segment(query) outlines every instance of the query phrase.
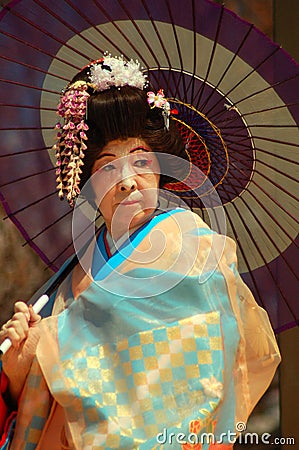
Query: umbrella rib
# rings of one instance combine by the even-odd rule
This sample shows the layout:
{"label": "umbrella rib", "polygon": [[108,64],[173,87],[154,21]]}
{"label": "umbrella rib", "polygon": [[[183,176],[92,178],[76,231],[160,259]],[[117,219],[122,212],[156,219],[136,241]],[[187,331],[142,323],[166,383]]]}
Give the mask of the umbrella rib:
{"label": "umbrella rib", "polygon": [[[263,302],[262,297],[259,291],[259,289],[253,276],[251,270],[249,262],[245,253],[242,246],[238,244],[238,247],[242,255],[249,274],[253,284],[256,290],[256,292],[260,301],[260,304],[263,305]],[[226,217],[227,217],[229,221],[236,241],[238,241],[238,233],[237,233],[233,222],[231,219],[230,215],[226,212]],[[223,185],[223,189],[226,193],[226,190],[224,186]],[[193,202],[191,199],[191,207],[192,209],[192,204]],[[202,210],[203,212],[203,208],[201,208]]]}
{"label": "umbrella rib", "polygon": [[56,109],[47,107],[44,107],[32,105],[14,104],[4,103],[0,103],[0,107],[12,107],[24,109],[33,109],[45,111],[52,111],[56,112]]}
{"label": "umbrella rib", "polygon": [[52,149],[52,147],[44,147],[40,148],[34,149],[23,150],[11,153],[5,154],[0,154],[0,158],[8,157],[13,156],[25,155],[28,153],[43,151]]}
{"label": "umbrella rib", "polygon": [[283,155],[272,153],[264,149],[261,149],[257,147],[255,147],[256,151],[257,149],[258,151],[274,157],[277,158],[281,159],[287,162],[289,162],[293,164],[298,164],[298,161],[292,160],[288,158],[283,156]]}
{"label": "umbrella rib", "polygon": [[289,108],[294,106],[298,106],[299,102],[296,102],[292,103],[286,103],[281,105],[270,107],[264,109],[247,112],[240,114],[240,116],[241,118],[256,114],[263,113],[280,109],[284,108],[289,109]]}
{"label": "umbrella rib", "polygon": [[[195,85],[194,82],[195,72],[196,74],[197,56],[196,48],[197,46],[197,41],[196,24],[195,17],[196,19],[195,0],[192,0],[192,8],[193,28],[193,67],[192,86],[191,94],[192,104],[193,102]],[[188,90],[189,92],[189,88],[188,86]],[[191,79],[190,82],[191,84]]]}
{"label": "umbrella rib", "polygon": [[[262,93],[265,93],[267,90],[272,89],[292,80],[299,77],[299,73],[296,74],[291,76],[283,80],[277,82],[264,88],[259,90],[252,93],[247,96],[240,99],[237,102],[233,103],[232,107],[235,107],[246,100],[252,99],[254,97]],[[210,120],[215,119],[216,116],[220,117],[227,111],[225,110],[221,110],[223,111],[219,111],[213,115],[209,116]],[[213,107],[206,114],[207,116],[211,112],[214,107],[218,105],[222,100],[223,102],[223,98],[213,105]],[[228,95],[234,90],[236,86],[231,90],[225,94],[225,98],[228,98]],[[252,72],[242,79],[242,83],[248,76],[255,72],[253,70]],[[241,85],[241,82],[237,83]]]}
{"label": "umbrella rib", "polygon": [[[142,56],[135,46],[131,43],[128,37],[115,22],[111,16],[108,13],[104,7],[100,4],[99,4],[98,0],[94,0],[94,2],[97,7],[103,14],[107,19],[109,23],[111,23],[114,27],[128,43],[136,53],[141,60]],[[117,46],[115,42],[112,41],[108,38],[102,33],[98,30],[98,32],[102,35],[122,54],[128,59],[128,56]]]}
{"label": "umbrella rib", "polygon": [[39,72],[43,73],[47,75],[50,75],[56,78],[62,79],[64,81],[68,81],[66,78],[61,76],[57,74],[53,74],[52,72],[45,70],[40,67],[36,67],[30,64],[25,63],[25,62],[13,59],[3,55],[0,55],[0,58],[5,60],[14,64],[17,64],[30,69],[35,70]]}
{"label": "umbrella rib", "polygon": [[147,5],[145,0],[141,0],[141,2],[148,15],[148,16],[155,31],[155,33],[158,38],[160,44],[168,63],[168,65],[171,71],[171,62],[165,46],[158,29],[156,24],[153,18]]}
{"label": "umbrella rib", "polygon": [[35,176],[41,175],[52,171],[55,170],[55,167],[50,167],[50,168],[43,171],[39,171],[32,174],[27,175],[10,181],[0,185],[0,188],[2,188],[12,184],[16,183],[20,181],[23,181],[29,178],[31,178]]}
{"label": "umbrella rib", "polygon": [[[73,246],[72,242],[66,246],[63,251],[58,254],[51,262],[51,264],[52,264],[58,260],[66,251]],[[86,228],[82,231],[81,232],[77,237],[81,237],[88,229],[89,228],[94,225],[94,223],[100,216],[100,214],[96,217],[95,221],[90,223]],[[95,233],[95,235],[98,230],[100,228],[97,228]]]}
{"label": "umbrella rib", "polygon": [[[256,161],[263,165],[284,176],[289,179],[290,179],[295,182],[298,182],[298,179],[294,177],[289,174],[287,174],[276,167],[272,166],[264,161],[258,158],[255,158],[255,162]],[[249,168],[249,166],[244,163],[245,166]],[[238,161],[243,162],[243,161],[236,159]],[[257,172],[258,173],[260,174],[261,173]]]}
{"label": "umbrella rib", "polygon": [[0,127],[0,131],[23,131],[40,130],[52,130],[55,128],[48,126],[50,127],[42,127],[42,128],[38,126],[34,127],[23,127],[17,126],[19,127]]}
{"label": "umbrella rib", "polygon": [[[273,51],[266,56],[265,58],[249,71],[247,75],[246,75],[227,92],[226,91],[225,98],[226,98],[238,87],[253,74],[257,73],[257,69],[258,69],[276,53],[281,48],[278,46],[276,47],[275,47]],[[220,98],[209,110],[204,113],[208,116],[209,116],[212,110],[222,101],[223,101],[223,98]],[[211,115],[210,118],[213,118],[219,114],[218,112],[215,116]],[[239,100],[236,104],[235,102],[234,105],[235,105],[241,102]],[[276,85],[273,85],[269,87],[272,87]],[[265,90],[269,88],[264,89]]]}
{"label": "umbrella rib", "polygon": [[200,102],[207,82],[214,59],[216,48],[218,43],[219,35],[221,27],[224,9],[224,5],[222,3],[220,10],[219,19],[218,19],[216,32],[215,39],[213,39],[213,46],[208,65],[205,77],[198,92],[197,93],[194,99],[194,103],[198,106]]}
{"label": "umbrella rib", "polygon": [[239,53],[247,39],[252,30],[253,30],[254,26],[252,23],[249,28],[245,34],[239,46],[233,56],[231,60],[227,65],[225,69],[220,78],[215,86],[214,85],[211,92],[209,95],[201,106],[201,110],[204,110],[210,99],[221,83],[226,76],[228,72],[232,66]]}
{"label": "umbrella rib", "polygon": [[196,50],[196,35],[197,37],[196,28],[196,24],[195,20],[196,16],[195,4],[195,0],[192,0],[192,17],[193,45],[193,72],[188,85],[187,88],[187,92],[189,92],[191,86],[191,104],[193,101],[195,85],[194,81],[196,72],[197,53]]}
{"label": "umbrella rib", "polygon": [[166,5],[170,19],[172,29],[174,37],[176,44],[176,48],[178,53],[180,64],[180,77],[177,83],[176,84],[176,89],[175,94],[178,90],[179,85],[181,78],[183,82],[183,86],[184,96],[186,96],[186,88],[185,77],[182,76],[183,66],[183,61],[178,37],[173,18],[171,9],[169,4],[169,0],[165,0]]}
{"label": "umbrella rib", "polygon": [[[59,217],[53,222],[51,223],[40,231],[40,232],[32,237],[31,237],[22,245],[24,246],[32,242],[43,233],[55,225],[66,217],[73,212],[73,209],[69,209],[66,213]],[[86,198],[81,204],[80,206],[81,206],[87,202]],[[100,214],[96,219],[100,217]]]}
{"label": "umbrella rib", "polygon": [[21,20],[31,26],[35,29],[39,31],[43,34],[49,37],[60,44],[74,52],[76,54],[81,56],[86,59],[86,54],[82,53],[79,49],[80,48],[75,48],[65,42],[64,40],[60,39],[55,35],[51,33],[46,29],[43,28],[36,23],[33,22],[24,16],[20,14],[15,10],[11,9],[10,12]]}
{"label": "umbrella rib", "polygon": [[11,212],[3,219],[10,218],[11,216],[15,216],[26,209],[29,208],[54,195],[58,193],[57,192],[55,189],[55,191],[31,203],[26,205],[23,207],[13,212]]}
{"label": "umbrella rib", "polygon": [[[277,139],[254,135],[251,134],[251,138],[254,139],[258,139],[264,141],[280,144],[287,146],[290,146],[298,148],[298,143],[295,143],[283,141]],[[245,139],[241,139],[240,142],[245,141],[243,140],[248,140],[248,136],[244,137],[243,135],[234,134],[234,136],[238,138],[239,137]]]}
{"label": "umbrella rib", "polygon": [[6,36],[31,48],[56,60],[68,65],[68,66],[72,67],[77,70],[78,70],[78,67],[69,62],[66,63],[66,61],[59,57],[51,53],[46,51],[46,49],[41,49],[40,47],[36,46],[31,43],[28,42],[23,39],[19,38],[18,37],[11,34],[2,30],[0,32],[1,33]]}
{"label": "umbrella rib", "polygon": [[48,225],[48,226],[44,228],[35,235],[27,240],[26,241],[23,245],[24,248],[28,243],[30,245],[31,241],[32,242],[38,237],[46,231],[51,228],[66,217],[73,212],[72,211],[71,209],[68,211],[53,222]]}
{"label": "umbrella rib", "polygon": [[[293,313],[288,301],[282,291],[269,266],[269,264],[266,260],[257,243],[255,243],[256,246],[263,261],[264,265],[267,269],[271,277],[278,289],[281,295],[285,301],[288,308],[293,317],[295,318],[294,313]],[[235,202],[230,202],[236,211],[248,234],[252,241],[255,242],[254,237],[251,231],[246,222],[240,214]],[[253,212],[248,204],[244,200],[241,195],[240,198],[243,204],[249,209],[251,213],[262,227],[265,233],[272,243],[274,242],[266,230],[262,225],[259,220]],[[284,256],[276,246],[276,244],[273,244],[285,262],[290,269],[289,263],[286,261]],[[248,192],[260,203],[251,192],[247,189]],[[292,268],[291,270],[293,274],[298,280],[298,276],[294,273]],[[232,187],[235,192],[237,195],[237,192],[233,185]],[[243,173],[237,167],[237,169],[241,174]],[[227,190],[222,186],[225,192]],[[265,209],[264,205],[260,205],[264,208]],[[272,218],[268,211],[267,212]],[[229,214],[226,215],[229,217]],[[235,178],[237,181],[239,180]],[[293,241],[293,239],[290,240]]]}
{"label": "umbrella rib", "polygon": [[[0,198],[3,205],[7,214],[7,216],[3,218],[5,219],[10,218],[10,219],[21,233],[22,235],[25,239],[29,238],[29,237],[26,231],[19,221],[17,219],[11,212],[7,202],[3,196],[0,191]],[[57,271],[58,269],[56,266],[51,264],[49,259],[39,247],[35,245],[36,244],[32,242],[30,245],[33,250],[37,253],[45,264],[54,271]]]}
{"label": "umbrella rib", "polygon": [[160,66],[159,61],[154,52],[143,35],[140,28],[139,27],[135,22],[135,21],[132,16],[129,12],[127,8],[125,6],[122,0],[118,0],[118,2],[121,6],[125,13],[127,14],[128,18],[131,22],[137,31],[139,35],[149,51],[152,56],[153,57],[158,68],[160,68]]}
{"label": "umbrella rib", "polygon": [[261,305],[264,306],[264,303],[261,295],[260,290],[252,273],[248,259],[246,254],[242,246],[239,242],[237,237],[238,237],[234,224],[229,214],[225,213],[228,219],[236,240],[238,244],[238,247],[241,253],[243,258],[252,282],[254,286],[259,299]]}
{"label": "umbrella rib", "polygon": [[0,79],[0,82],[4,82],[10,84],[28,88],[31,89],[40,90],[38,91],[46,92],[57,95],[60,95],[60,92],[55,91],[42,87],[30,85],[28,84],[15,81],[12,80]]}
{"label": "umbrella rib", "polygon": [[[282,156],[282,155],[275,154],[262,149],[256,148],[259,152],[262,152],[267,154],[276,158],[282,159],[284,161],[289,162],[292,164],[299,164],[298,162]],[[286,174],[275,167],[268,164],[262,160],[257,158],[255,160],[262,164],[263,164],[272,169],[292,180],[296,182],[298,181],[297,179],[293,177],[288,174],[286,176]],[[234,159],[239,162],[243,164],[248,168],[251,169],[251,166],[245,164],[245,160],[234,156]],[[230,141],[226,141],[232,144],[240,143],[232,140]],[[260,174],[260,173],[261,172],[257,171],[256,172]],[[247,148],[244,144],[243,147]]]}
{"label": "umbrella rib", "polygon": [[[235,204],[235,202],[231,202],[234,208],[237,212],[245,228],[251,239],[255,244],[263,261],[264,265],[267,269],[275,285],[278,289],[286,304],[293,318],[296,320],[296,318],[289,304],[289,302],[282,291],[280,286],[278,282],[275,278],[269,265],[259,247],[255,241],[250,229],[249,228],[243,218],[239,213],[238,209]],[[240,197],[245,206],[248,207],[248,206],[242,197]],[[284,260],[286,262],[284,257],[282,253],[278,250],[280,255]],[[269,239],[269,235],[265,230],[265,232]],[[298,279],[298,275],[294,275],[296,276],[294,277]],[[251,209],[249,208],[250,212],[252,213]],[[253,214],[256,219],[257,219],[255,215]],[[289,264],[287,263],[287,264],[289,268]],[[294,274],[293,269],[292,272]]]}
{"label": "umbrella rib", "polygon": [[[268,181],[276,187],[287,195],[294,199],[296,201],[298,201],[298,198],[293,194],[285,190],[285,188],[279,185],[265,174],[260,172],[258,169],[255,169],[255,172]],[[271,198],[271,200],[285,212],[289,215],[297,222],[297,219],[293,218],[291,214],[283,208],[283,206],[278,203],[272,198],[270,197],[268,193],[264,193]],[[252,169],[251,165],[247,165],[245,161],[242,161],[243,165],[249,169]],[[255,182],[253,178],[251,178],[251,182],[252,182],[258,187],[261,189],[259,185]],[[231,173],[230,172],[230,177],[234,178]],[[243,175],[242,171],[241,174]]]}
{"label": "umbrella rib", "polygon": [[[268,197],[270,198],[273,203],[281,209],[291,218],[298,224],[298,221],[292,214],[285,210],[283,206],[279,203],[275,201],[272,196],[268,193],[258,184],[251,178],[251,182]],[[277,224],[276,218],[273,215],[259,199],[259,198],[255,196],[247,186],[246,190],[256,201],[273,221],[273,222]],[[260,222],[260,225],[269,239],[278,251],[280,251],[273,240],[273,243],[271,237]],[[289,239],[293,242],[293,238],[284,227],[280,226],[280,228]],[[258,223],[260,221],[255,214],[251,210],[249,206],[248,207],[252,214],[255,218]],[[233,164],[236,170],[243,176],[242,170]],[[235,181],[239,182],[239,179],[236,177],[232,177]],[[246,204],[241,195],[240,197],[245,205]],[[295,243],[295,244],[297,248],[297,244]],[[236,194],[236,189],[235,192]]]}
{"label": "umbrella rib", "polygon": [[[174,97],[174,92],[169,88],[170,82],[172,65],[170,59],[163,41],[161,37],[160,33],[156,24],[145,1],[146,0],[141,0],[142,4],[146,11],[150,20],[156,35],[162,48],[168,64],[168,74],[166,78],[165,74],[165,70],[160,70],[160,75],[161,73],[169,90],[167,94],[169,96],[173,95]],[[156,80],[157,82],[157,78],[155,76]],[[159,66],[160,68],[160,63]]]}
{"label": "umbrella rib", "polygon": [[[298,144],[290,142],[283,141],[276,139],[268,138],[261,136],[246,135],[246,136],[242,135],[238,135],[234,134],[234,137],[240,138],[238,141],[229,139],[229,137],[231,134],[230,132],[227,137],[224,133],[225,139],[225,141],[228,142],[235,144],[242,144],[244,148],[248,148],[248,144],[243,144],[243,142],[247,142],[250,138],[255,139],[270,141],[271,142],[281,144],[285,146],[296,147],[297,149],[298,145]],[[253,149],[257,149],[259,148],[254,146]],[[263,148],[258,150],[263,151]],[[223,132],[222,134],[221,132],[222,136],[223,138]]]}
{"label": "umbrella rib", "polygon": [[[252,128],[298,128],[298,124],[260,124],[256,123],[258,124],[250,124],[250,126],[247,126],[246,129],[251,131]],[[222,130],[229,130],[233,129],[238,130],[244,130],[244,126],[243,125],[239,125],[233,126],[234,125],[229,125],[226,123]],[[253,134],[251,133],[250,133],[251,135]]]}
{"label": "umbrella rib", "polygon": [[[37,4],[53,17],[61,23],[67,28],[69,29],[77,35],[79,35],[81,39],[88,43],[92,47],[102,52],[95,44],[95,43],[91,41],[79,32],[79,30],[74,27],[68,22],[64,20],[57,14],[47,6],[38,0],[33,1]],[[72,3],[67,0],[63,0],[70,6],[82,17],[85,19],[88,24],[92,25],[93,28],[96,28],[87,18],[85,14],[84,15],[82,11],[78,11],[78,10]],[[86,55],[84,57],[88,59]]]}

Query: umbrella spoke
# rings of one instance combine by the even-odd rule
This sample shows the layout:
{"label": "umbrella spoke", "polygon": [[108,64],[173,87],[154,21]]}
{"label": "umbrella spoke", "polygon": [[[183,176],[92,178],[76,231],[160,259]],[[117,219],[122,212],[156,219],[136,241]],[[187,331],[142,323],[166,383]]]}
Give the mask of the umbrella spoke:
{"label": "umbrella spoke", "polygon": [[[94,222],[91,222],[75,237],[78,238],[82,237],[84,233],[90,229],[90,227],[91,227],[95,226],[95,236],[96,234],[100,228],[96,226],[96,221],[100,216],[100,213],[96,218]],[[71,241],[70,244],[67,245],[51,262],[52,266],[58,260],[67,252],[73,247],[73,241]]]}
{"label": "umbrella spoke", "polygon": [[[240,243],[238,243],[238,248],[241,253],[248,271],[249,276],[257,294],[260,305],[264,307],[264,302],[260,290],[252,273],[252,271],[250,267],[250,263],[248,259],[245,251]],[[229,214],[225,214],[228,219],[232,230],[235,237],[235,239],[237,239],[238,233],[231,218]]]}
{"label": "umbrella spoke", "polygon": [[2,188],[15,183],[26,180],[33,177],[45,174],[54,170],[55,170],[55,167],[51,167],[43,171],[35,172],[19,178],[17,179],[11,180],[8,182],[4,183],[0,185],[0,188]]}
{"label": "umbrella spoke", "polygon": [[40,126],[32,127],[23,127],[17,126],[15,127],[6,127],[4,128],[0,127],[0,131],[17,131],[21,130],[24,131],[41,130],[53,130],[53,126],[46,127],[42,127],[42,129]]}
{"label": "umbrella spoke", "polygon": [[47,151],[51,149],[53,147],[39,147],[41,148],[28,149],[22,150],[15,152],[4,154],[0,154],[0,158],[10,157],[13,156],[26,155],[27,153],[31,153],[43,151],[47,150]]}
{"label": "umbrella spoke", "polygon": [[5,219],[10,218],[31,207],[37,205],[43,201],[51,197],[52,196],[57,195],[57,191],[55,189],[55,191],[48,194],[28,204],[27,204],[21,208],[12,212],[5,217],[3,218]]}
{"label": "umbrella spoke", "polygon": [[[182,76],[183,66],[184,68],[183,63],[182,53],[181,51],[179,39],[177,33],[173,16],[170,5],[169,4],[169,0],[165,0],[168,12],[170,19],[170,24],[171,22],[172,29],[176,44],[176,49],[178,53],[180,64],[180,68],[181,74]],[[184,95],[186,98],[186,88],[185,79],[186,78],[182,77],[183,81],[183,89]]]}
{"label": "umbrella spoke", "polygon": [[31,89],[33,89],[44,92],[47,92],[51,94],[55,94],[57,96],[61,95],[60,94],[60,92],[51,90],[46,88],[32,85],[27,84],[23,82],[19,82],[11,80],[4,79],[0,79],[1,84],[2,83],[6,83],[22,87],[22,88],[25,87]]}
{"label": "umbrella spoke", "polygon": [[[215,86],[214,85],[210,94],[209,94],[205,100],[201,105],[201,109],[204,110],[209,101],[213,95],[217,90],[229,71],[246,41],[249,37],[250,34],[253,29],[253,25],[250,25],[249,28],[244,35],[244,37],[240,40],[240,44],[236,51],[233,55],[230,61],[225,68],[225,69],[220,78]],[[198,101],[196,106],[198,109],[198,106],[199,102]]]}
{"label": "umbrella spoke", "polygon": [[48,107],[44,107],[33,105],[14,104],[6,104],[0,103],[0,108],[1,106],[6,107],[20,108],[29,109],[35,109],[39,111],[47,111],[56,112],[56,109]]}
{"label": "umbrella spoke", "polygon": [[[261,94],[278,87],[299,77],[299,73],[297,73],[280,81],[279,81],[252,93],[245,97],[244,97],[233,103],[232,108],[236,107],[238,105],[246,100],[250,100],[254,97],[260,94]],[[219,111],[214,114],[210,114],[215,107],[221,102],[219,100],[218,103],[213,104],[213,107],[207,112],[205,112],[206,116],[207,114],[211,120],[215,120],[216,117],[220,117],[227,111],[221,110],[223,111]],[[228,98],[229,94],[234,90],[236,86],[235,86],[232,90],[225,94],[225,97]],[[250,75],[255,72],[251,71],[244,80]],[[220,100],[223,101],[223,99]]]}
{"label": "umbrella spoke", "polygon": [[214,59],[216,48],[218,44],[220,30],[221,28],[222,21],[224,9],[224,5],[222,3],[220,10],[215,37],[211,54],[209,59],[209,63],[207,69],[204,80],[203,81],[197,94],[193,100],[193,104],[199,105],[209,76]]}
{"label": "umbrella spoke", "polygon": [[298,102],[293,102],[295,103],[286,103],[281,105],[269,107],[262,109],[257,109],[253,111],[247,112],[240,114],[240,117],[243,118],[248,116],[257,114],[262,113],[273,111],[281,109],[290,109],[290,107],[298,106],[299,104]]}
{"label": "umbrella spoke", "polygon": [[60,75],[52,73],[50,71],[42,69],[41,67],[37,67],[30,64],[26,63],[22,61],[16,60],[9,57],[8,56],[0,55],[0,58],[10,62],[17,65],[20,65],[27,68],[31,70],[35,70],[42,73],[53,76],[53,77],[61,79],[66,82],[70,81],[68,79]]}
{"label": "umbrella spoke", "polygon": [[[287,146],[291,146],[297,148],[298,148],[298,143],[296,143],[288,142],[272,138],[267,138],[269,137],[255,135],[251,134],[251,138],[274,143],[281,144]],[[235,137],[245,138],[237,142],[241,142],[248,139],[248,136],[244,137],[243,135],[234,134],[234,138]]]}
{"label": "umbrella spoke", "polygon": [[[27,240],[28,239],[30,239],[28,233],[19,221],[11,211],[7,202],[1,193],[0,194],[0,198],[7,214],[7,216],[3,218],[5,219],[9,218],[14,224],[21,233],[23,237]],[[31,243],[30,244],[31,248],[38,254],[41,259],[48,267],[54,271],[56,271],[59,269],[54,265],[52,265],[50,261],[41,248],[38,246],[33,242]]]}
{"label": "umbrella spoke", "polygon": [[[264,266],[267,270],[272,280],[275,284],[281,296],[284,300],[287,306],[290,313],[295,320],[297,320],[295,315],[288,300],[285,295],[280,286],[279,280],[274,275],[269,263],[266,260],[259,246],[255,240],[254,241],[254,236],[251,231],[246,222],[243,218],[238,209],[235,203],[236,202],[232,202],[232,206],[236,211],[244,227],[250,238],[255,244],[256,247],[259,252],[259,254],[263,261]],[[245,203],[241,195],[241,199],[245,205],[249,209],[251,213],[259,222],[260,226],[261,224],[259,220],[250,207],[247,203]],[[295,276],[298,280],[298,275],[294,274],[294,270],[290,268],[289,262],[285,259],[283,254],[280,255],[287,264],[291,271]],[[263,225],[262,228],[269,239],[273,241],[269,234]],[[230,223],[232,222],[230,219]]]}
{"label": "umbrella spoke", "polygon": [[15,9],[11,8],[10,13],[17,17],[22,21],[26,23],[30,26],[42,33],[43,35],[47,36],[62,45],[63,45],[76,54],[81,56],[85,59],[87,58],[86,54],[82,53],[78,48],[73,47],[66,42],[62,39],[61,39],[56,35],[55,35],[48,30],[44,28],[43,28],[37,23],[35,23],[30,20],[17,12]]}
{"label": "umbrella spoke", "polygon": [[[95,44],[95,42],[90,40],[85,36],[69,22],[68,23],[65,19],[64,21],[61,16],[51,9],[46,5],[40,1],[38,0],[34,0],[34,2],[40,6],[43,9],[51,16],[61,23],[67,28],[72,31],[75,35],[80,35],[80,38],[92,47],[101,53],[104,50],[98,48]],[[85,18],[84,19],[88,24],[93,26],[94,30],[95,29],[97,28],[88,20],[86,15],[84,14],[82,10],[78,10],[73,3],[66,0],[63,0],[73,8],[73,10],[77,12],[80,16]],[[86,59],[88,55],[82,54],[84,53],[76,52],[78,53]]]}
{"label": "umbrella spoke", "polygon": [[[267,176],[264,172],[260,172],[259,170],[255,168],[255,173],[259,174],[260,176],[266,180],[271,184],[272,184],[280,191],[284,193],[292,198],[296,201],[298,201],[298,197],[297,197],[292,193],[288,191],[282,186],[278,184],[272,179]],[[272,201],[295,221],[298,222],[298,220],[294,217],[293,217],[291,213],[284,208],[281,204],[276,201],[278,200],[273,199],[270,194],[263,191]],[[262,190],[261,186],[255,182],[254,178],[251,178],[250,182],[252,182],[257,187]],[[242,161],[244,166],[248,168],[251,168],[251,166],[245,165],[247,164],[243,161]],[[230,177],[234,179],[236,181],[237,179],[230,172]],[[282,174],[288,178],[289,178],[286,174]],[[244,173],[240,172],[243,177]],[[239,167],[238,170],[240,171]]]}
{"label": "umbrella spoke", "polygon": [[60,58],[56,55],[49,52],[44,48],[41,48],[31,43],[24,40],[24,38],[19,38],[16,36],[2,30],[1,29],[0,33],[12,39],[12,40],[27,46],[37,51],[50,57],[52,58],[50,59],[56,60],[62,63],[71,67],[78,72],[79,68],[78,67],[74,65],[70,62],[66,62],[64,59]]}
{"label": "umbrella spoke", "polygon": [[71,209],[54,221],[52,222],[47,226],[41,229],[38,233],[33,236],[29,237],[29,238],[26,242],[22,244],[23,247],[32,242],[44,233],[55,226],[56,225],[72,213],[73,212]]}
{"label": "umbrella spoke", "polygon": [[[251,182],[268,197],[275,205],[289,216],[294,222],[299,223],[298,219],[295,218],[290,212],[285,209],[283,205],[273,198],[269,192],[265,191],[261,186],[252,179],[251,178]],[[276,217],[272,214],[264,203],[247,187],[245,189],[254,199],[264,211],[265,211],[275,224],[278,224]],[[293,238],[287,231],[284,227],[280,225],[280,228],[288,238],[292,242]],[[240,180],[235,176],[231,176],[234,180],[237,184]],[[235,168],[240,174],[242,177],[243,173],[236,165]],[[272,240],[272,238],[264,228],[265,233],[266,233],[270,240]],[[236,193],[233,185],[231,185],[232,190]],[[240,196],[240,197],[244,203],[244,199]],[[246,204],[246,205],[250,210],[250,206]],[[254,217],[255,213],[251,211]],[[296,241],[294,244],[297,246]],[[268,178],[269,182],[271,180]],[[276,244],[273,245],[276,246]]]}
{"label": "umbrella spoke", "polygon": [[[141,0],[141,2],[149,18],[154,30],[154,32],[158,39],[162,49],[163,49],[164,55],[165,56],[167,60],[168,66],[171,69],[172,68],[171,61],[168,54],[164,43],[158,28],[153,18],[149,8],[145,0]],[[157,64],[158,68],[160,66],[159,61]]]}
{"label": "umbrella spoke", "polygon": [[[237,87],[238,87],[246,81],[251,75],[255,74],[260,67],[271,58],[273,57],[276,52],[280,50],[280,47],[277,45],[260,63],[253,67],[252,66],[252,70],[248,73],[237,83],[229,90],[225,93],[225,97],[228,98],[231,93],[235,91]],[[205,111],[205,114],[209,116],[213,121],[216,116],[218,116],[219,112],[213,115],[212,110],[217,106],[218,106],[222,99],[220,99],[207,111]],[[234,107],[242,101],[254,95],[252,94],[234,103]],[[260,91],[263,92],[269,88],[267,87]],[[257,93],[253,94],[256,95]]]}

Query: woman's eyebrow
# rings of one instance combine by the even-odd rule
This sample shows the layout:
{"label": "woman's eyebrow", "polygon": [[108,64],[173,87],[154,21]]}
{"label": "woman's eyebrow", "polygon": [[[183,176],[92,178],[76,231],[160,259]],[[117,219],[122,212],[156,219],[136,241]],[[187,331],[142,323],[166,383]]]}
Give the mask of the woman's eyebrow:
{"label": "woman's eyebrow", "polygon": [[[129,153],[131,153],[135,152],[139,150],[141,150],[145,152],[149,152],[150,150],[151,149],[141,146],[139,146],[132,149],[131,149]],[[98,155],[97,160],[98,160],[104,157],[109,156],[115,157],[116,155],[112,153],[105,152]]]}
{"label": "woman's eyebrow", "polygon": [[115,157],[116,155],[112,153],[101,153],[103,154],[99,154],[97,158],[97,160],[101,158],[106,156],[110,156]]}
{"label": "woman's eyebrow", "polygon": [[138,146],[138,147],[131,149],[129,153],[132,153],[137,151],[140,150],[147,152],[150,152],[150,149],[142,146]]}

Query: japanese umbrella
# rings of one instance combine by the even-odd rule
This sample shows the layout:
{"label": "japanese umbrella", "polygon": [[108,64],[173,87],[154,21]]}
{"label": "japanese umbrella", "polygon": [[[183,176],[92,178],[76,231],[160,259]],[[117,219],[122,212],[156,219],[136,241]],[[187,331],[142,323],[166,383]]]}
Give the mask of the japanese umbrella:
{"label": "japanese umbrella", "polygon": [[[7,215],[16,225],[28,243],[53,270],[57,270],[73,251],[71,228],[72,211],[67,203],[58,200],[55,182],[55,169],[51,150],[54,140],[55,111],[61,91],[78,70],[107,51],[128,58],[138,59],[156,89],[163,88],[178,112],[178,116],[200,139],[198,146],[193,146],[193,155],[200,168],[208,177],[221,200],[226,215],[227,233],[235,239],[238,245],[239,271],[258,301],[268,312],[274,329],[278,332],[298,324],[299,303],[296,296],[299,290],[298,240],[298,177],[299,67],[289,55],[252,25],[242,20],[224,7],[208,0],[97,0],[15,0],[5,5],[0,14],[1,40],[1,150],[0,193]],[[172,190],[205,219],[206,213],[202,200],[189,192],[178,182]]]}

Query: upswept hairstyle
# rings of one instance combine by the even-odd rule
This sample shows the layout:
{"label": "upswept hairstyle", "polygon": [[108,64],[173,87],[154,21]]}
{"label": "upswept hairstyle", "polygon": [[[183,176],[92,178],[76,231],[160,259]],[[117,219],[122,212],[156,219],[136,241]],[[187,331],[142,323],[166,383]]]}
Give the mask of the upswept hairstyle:
{"label": "upswept hairstyle", "polygon": [[[97,93],[91,87],[87,88],[90,95],[87,102],[86,121],[89,129],[86,133],[88,137],[80,183],[80,190],[90,177],[92,167],[103,147],[111,140],[135,137],[141,138],[157,155],[161,167],[160,187],[167,183],[180,177],[179,167],[167,167],[167,173],[174,174],[172,178],[164,175],[165,158],[159,160],[159,152],[178,156],[187,159],[184,144],[174,121],[170,119],[167,131],[161,109],[150,107],[147,100],[147,92],[153,90],[150,86],[142,90],[138,88],[126,85],[121,87],[113,87]],[[89,78],[89,68],[87,67],[74,77],[70,84],[82,80],[88,82]],[[172,160],[169,164],[173,164]]]}

